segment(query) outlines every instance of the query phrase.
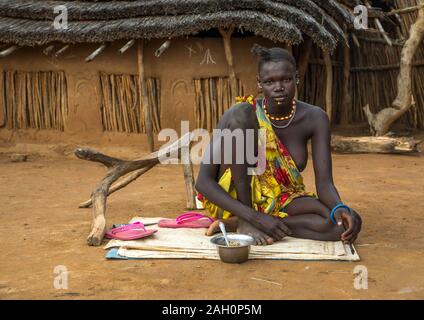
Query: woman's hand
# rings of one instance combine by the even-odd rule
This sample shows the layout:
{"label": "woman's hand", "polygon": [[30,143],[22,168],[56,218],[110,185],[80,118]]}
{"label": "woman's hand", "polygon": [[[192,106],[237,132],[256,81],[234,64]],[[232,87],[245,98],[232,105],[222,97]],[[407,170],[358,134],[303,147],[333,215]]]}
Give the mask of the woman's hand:
{"label": "woman's hand", "polygon": [[340,227],[345,226],[346,230],[341,236],[341,240],[345,242],[353,243],[356,239],[361,229],[362,224],[362,220],[359,214],[352,210],[350,211],[345,208],[340,208],[335,211],[334,217],[337,223]]}
{"label": "woman's hand", "polygon": [[278,217],[273,216],[259,212],[257,212],[252,209],[253,212],[250,216],[248,222],[271,237],[276,241],[280,240],[287,236],[292,234],[291,230],[284,224],[284,220]]}

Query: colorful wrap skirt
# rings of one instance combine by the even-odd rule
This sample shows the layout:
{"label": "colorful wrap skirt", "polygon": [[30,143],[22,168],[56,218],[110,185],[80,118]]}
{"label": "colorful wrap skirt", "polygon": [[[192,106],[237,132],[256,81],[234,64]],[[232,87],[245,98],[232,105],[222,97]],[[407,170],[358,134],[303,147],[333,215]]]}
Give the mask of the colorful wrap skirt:
{"label": "colorful wrap skirt", "polygon": [[[285,209],[292,200],[298,197],[308,196],[317,198],[314,193],[305,191],[303,179],[294,161],[286,148],[279,139],[275,133],[270,122],[263,109],[263,99],[255,99],[251,95],[237,98],[238,102],[244,101],[250,103],[255,110],[260,129],[265,129],[266,135],[266,141],[259,141],[259,146],[266,147],[266,159],[265,170],[262,174],[252,175],[250,180],[251,198],[252,202],[251,206],[254,210],[283,218],[287,216]],[[211,217],[221,219],[226,219],[231,217],[231,213],[218,207],[204,196],[198,192],[197,198],[202,202],[204,207]],[[233,182],[230,168],[227,168],[217,183],[233,198],[237,200],[237,194]]]}

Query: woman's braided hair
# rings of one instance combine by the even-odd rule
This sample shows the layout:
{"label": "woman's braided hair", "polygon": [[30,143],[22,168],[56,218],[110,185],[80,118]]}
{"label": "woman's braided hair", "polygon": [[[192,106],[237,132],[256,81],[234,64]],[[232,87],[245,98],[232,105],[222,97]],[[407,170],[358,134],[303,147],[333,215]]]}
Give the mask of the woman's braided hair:
{"label": "woman's braided hair", "polygon": [[285,60],[289,62],[293,65],[296,71],[296,62],[294,58],[290,52],[284,49],[278,47],[268,48],[263,47],[256,43],[251,47],[251,53],[255,56],[259,57],[258,66],[258,73],[266,62],[273,61],[280,61]]}

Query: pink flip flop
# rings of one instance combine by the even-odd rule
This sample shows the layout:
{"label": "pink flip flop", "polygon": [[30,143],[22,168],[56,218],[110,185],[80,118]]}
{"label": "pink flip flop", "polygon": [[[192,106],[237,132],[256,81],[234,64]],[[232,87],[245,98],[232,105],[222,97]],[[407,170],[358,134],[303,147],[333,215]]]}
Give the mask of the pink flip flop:
{"label": "pink flip flop", "polygon": [[137,221],[137,222],[127,225],[111,229],[105,233],[105,237],[110,239],[127,240],[133,240],[143,238],[151,235],[158,231],[157,229],[147,230],[141,222]]}
{"label": "pink flip flop", "polygon": [[174,219],[163,219],[158,222],[158,226],[164,228],[208,228],[211,223],[215,221],[214,219],[202,214],[197,212],[192,211],[180,215]]}

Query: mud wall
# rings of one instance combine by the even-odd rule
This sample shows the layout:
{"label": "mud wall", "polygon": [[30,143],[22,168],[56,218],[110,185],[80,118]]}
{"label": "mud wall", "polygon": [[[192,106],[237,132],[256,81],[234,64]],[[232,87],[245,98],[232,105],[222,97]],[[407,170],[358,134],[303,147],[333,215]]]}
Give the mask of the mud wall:
{"label": "mud wall", "polygon": [[[146,139],[145,134],[138,134],[103,132],[99,104],[100,95],[99,86],[99,72],[137,74],[137,58],[135,45],[122,55],[118,55],[118,49],[124,45],[126,41],[119,41],[109,45],[104,52],[88,64],[83,60],[99,46],[91,44],[79,44],[73,45],[56,58],[51,54],[47,56],[41,51],[46,47],[25,47],[0,60],[0,75],[5,70],[37,71],[42,70],[62,70],[66,73],[69,109],[64,131],[25,129],[9,130],[5,128],[0,128],[0,139],[25,141],[32,140],[51,142],[67,142],[84,144],[99,143],[123,144],[132,142],[143,143]],[[220,76],[228,76],[222,38],[185,37],[172,40],[171,45],[160,57],[155,57],[154,52],[167,39],[155,39],[147,42],[145,48],[145,59],[146,77],[158,77],[161,83],[161,114],[162,128],[173,128],[179,132],[181,120],[190,121],[190,128],[194,130],[194,92],[192,84],[192,78]],[[256,78],[256,60],[250,53],[250,49],[254,42],[267,46],[284,46],[262,38],[252,37],[233,38],[232,43],[236,76],[242,80],[246,93],[257,94]],[[213,61],[206,62],[204,58],[208,49]],[[0,105],[0,126],[4,117],[3,105]],[[5,92],[1,86],[2,95],[0,100],[2,104]],[[56,44],[55,51],[62,47],[62,44]],[[4,84],[2,77],[0,83]]]}

